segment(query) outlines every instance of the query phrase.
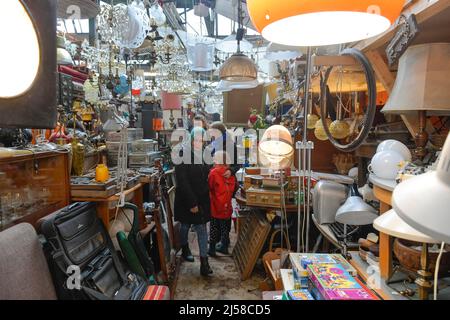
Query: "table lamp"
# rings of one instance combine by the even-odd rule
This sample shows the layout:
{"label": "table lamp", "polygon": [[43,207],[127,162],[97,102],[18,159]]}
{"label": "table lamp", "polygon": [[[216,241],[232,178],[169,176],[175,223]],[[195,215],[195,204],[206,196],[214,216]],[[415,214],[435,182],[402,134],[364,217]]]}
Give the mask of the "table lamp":
{"label": "table lamp", "polygon": [[432,285],[430,281],[431,275],[429,271],[428,250],[428,244],[434,244],[440,242],[412,227],[401,218],[393,208],[376,219],[373,224],[375,229],[383,233],[399,238],[422,243],[422,251],[420,264],[422,269],[418,271],[418,277],[415,281],[419,287],[419,297],[422,299],[427,299]]}
{"label": "table lamp", "polygon": [[394,114],[405,114],[418,113],[419,117],[419,130],[415,138],[416,142],[416,146],[415,155],[421,160],[426,154],[426,145],[428,141],[428,134],[426,131],[426,117],[430,115],[450,115],[450,76],[450,43],[431,43],[419,45],[409,47],[400,59],[398,72],[395,84],[389,99],[382,112]]}
{"label": "table lamp", "polygon": [[345,225],[349,225],[360,226],[372,224],[374,220],[378,217],[377,212],[374,208],[365,202],[359,194],[358,189],[356,183],[351,189],[351,195],[347,199],[343,205],[337,210],[336,215],[336,221]]}
{"label": "table lamp", "polygon": [[294,152],[292,136],[286,127],[279,125],[275,125],[268,128],[265,132],[259,144],[259,154],[261,163],[266,167],[277,170],[289,168],[291,166]]}
{"label": "table lamp", "polygon": [[169,117],[170,124],[169,122],[170,129],[175,129],[176,126],[174,121],[175,119],[173,113],[174,110],[180,110],[182,106],[181,96],[177,95],[178,94],[169,93],[165,91],[161,91],[161,106],[163,110],[169,110],[170,112],[170,119]]}

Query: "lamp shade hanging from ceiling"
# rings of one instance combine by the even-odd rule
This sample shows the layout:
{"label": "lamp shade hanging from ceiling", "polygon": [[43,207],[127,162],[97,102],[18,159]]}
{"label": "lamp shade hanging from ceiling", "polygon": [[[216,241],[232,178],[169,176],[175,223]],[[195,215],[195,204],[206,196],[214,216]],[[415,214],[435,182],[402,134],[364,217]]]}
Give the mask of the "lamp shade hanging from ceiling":
{"label": "lamp shade hanging from ceiling", "polygon": [[281,45],[273,42],[272,41],[267,48],[266,53],[264,57],[267,60],[272,62],[281,61],[285,61],[297,58],[302,56],[302,53],[298,47],[289,46]]}
{"label": "lamp shade hanging from ceiling", "polygon": [[450,115],[450,43],[431,43],[419,45],[409,47],[400,59],[397,77],[391,95],[382,112],[387,113],[401,114],[412,113],[419,111],[427,111],[427,115]]}
{"label": "lamp shade hanging from ceiling", "polygon": [[221,80],[232,81],[232,82],[241,81],[253,81],[257,79],[258,73],[257,67],[253,61],[245,55],[241,53],[237,53],[232,55],[229,59],[227,59],[221,67],[219,71],[219,75]]}
{"label": "lamp shade hanging from ceiling", "polygon": [[450,204],[450,139],[448,135],[438,162],[436,171],[431,171],[404,181],[397,186],[394,190],[392,199],[393,207],[399,216],[403,220],[416,230],[423,233],[428,236],[439,241],[450,243],[450,216],[449,212]]}
{"label": "lamp shade hanging from ceiling", "polygon": [[305,46],[318,46],[352,42],[373,37],[385,31],[393,24],[400,14],[406,0],[356,0],[352,1],[346,0],[283,0],[281,5],[279,0],[248,0],[247,5],[250,17],[255,27],[267,40],[286,45]]}
{"label": "lamp shade hanging from ceiling", "polygon": [[[223,52],[229,53],[233,53],[238,51],[238,47],[236,37],[236,33],[232,33],[232,34],[228,36],[218,43],[216,45],[216,49]],[[240,51],[243,52],[248,52],[252,51],[253,47],[253,46],[250,42],[243,38],[240,42]]]}
{"label": "lamp shade hanging from ceiling", "polygon": [[190,66],[190,70],[197,72],[204,72],[213,70],[214,66],[213,67],[214,53],[214,45],[205,43],[197,43],[193,46],[189,45],[187,47],[188,59]]}

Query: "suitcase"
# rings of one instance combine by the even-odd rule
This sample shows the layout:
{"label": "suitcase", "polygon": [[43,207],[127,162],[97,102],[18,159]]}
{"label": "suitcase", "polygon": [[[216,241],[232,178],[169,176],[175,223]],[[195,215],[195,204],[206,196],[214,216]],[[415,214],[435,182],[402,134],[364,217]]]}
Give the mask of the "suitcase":
{"label": "suitcase", "polygon": [[125,269],[112,243],[111,239],[102,222],[97,216],[95,203],[79,202],[66,207],[59,211],[38,221],[38,229],[45,238],[44,249],[53,278],[58,297],[62,299],[121,300],[143,300],[149,288],[148,281],[137,275],[130,272]]}

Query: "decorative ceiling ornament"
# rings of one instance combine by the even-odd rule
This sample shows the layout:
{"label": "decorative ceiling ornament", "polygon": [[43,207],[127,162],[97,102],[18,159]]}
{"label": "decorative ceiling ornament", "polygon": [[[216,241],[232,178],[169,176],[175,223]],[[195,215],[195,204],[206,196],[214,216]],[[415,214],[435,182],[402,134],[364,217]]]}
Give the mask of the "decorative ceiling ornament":
{"label": "decorative ceiling ornament", "polygon": [[97,20],[98,26],[98,32],[102,41],[109,43],[112,42],[122,48],[127,48],[134,49],[140,47],[143,43],[147,35],[151,30],[149,17],[143,8],[134,2],[133,4],[127,5],[121,3],[113,6],[103,3],[101,3],[101,12]]}
{"label": "decorative ceiling ornament", "polygon": [[265,39],[285,45],[306,46],[318,46],[352,42],[373,37],[385,31],[393,24],[400,14],[406,0],[360,0],[356,1],[340,0],[283,0],[281,5],[279,0],[247,0],[247,6],[252,22]]}

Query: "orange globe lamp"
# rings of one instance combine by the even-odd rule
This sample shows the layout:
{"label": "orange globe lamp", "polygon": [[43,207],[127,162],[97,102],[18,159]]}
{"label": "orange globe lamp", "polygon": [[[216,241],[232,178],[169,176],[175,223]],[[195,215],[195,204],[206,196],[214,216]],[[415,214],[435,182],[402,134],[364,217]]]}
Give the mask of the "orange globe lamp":
{"label": "orange globe lamp", "polygon": [[303,46],[319,46],[353,42],[369,38],[380,34],[387,30],[398,18],[405,4],[405,0],[283,0],[281,5],[279,0],[247,0],[249,14],[254,25],[264,38],[270,41],[284,45]]}

